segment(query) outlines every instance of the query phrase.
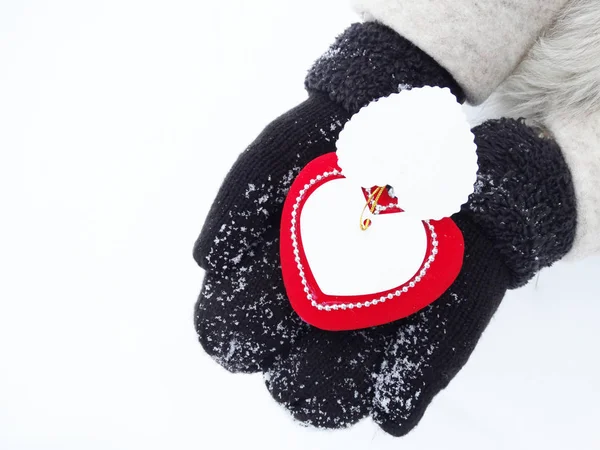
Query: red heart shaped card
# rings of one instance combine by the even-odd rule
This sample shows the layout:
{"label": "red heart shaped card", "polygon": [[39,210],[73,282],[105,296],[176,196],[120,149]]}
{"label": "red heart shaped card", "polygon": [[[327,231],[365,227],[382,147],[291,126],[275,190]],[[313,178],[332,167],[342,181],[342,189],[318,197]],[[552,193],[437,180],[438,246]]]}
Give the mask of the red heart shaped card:
{"label": "red heart shaped card", "polygon": [[[339,167],[336,153],[329,153],[310,162],[299,174],[292,185],[283,208],[280,242],[281,265],[284,283],[291,305],[303,320],[317,328],[334,331],[353,330],[377,326],[404,318],[419,311],[438,299],[454,282],[462,266],[464,250],[464,243],[461,231],[450,218],[423,221],[403,212],[396,198],[385,188],[372,187],[368,189],[358,188],[346,178]],[[365,210],[369,218],[364,218]]]}

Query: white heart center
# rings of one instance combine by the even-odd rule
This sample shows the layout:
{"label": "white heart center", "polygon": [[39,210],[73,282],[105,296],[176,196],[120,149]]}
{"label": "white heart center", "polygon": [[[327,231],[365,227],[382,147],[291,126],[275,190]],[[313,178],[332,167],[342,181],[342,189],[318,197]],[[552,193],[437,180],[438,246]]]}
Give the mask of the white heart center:
{"label": "white heart center", "polygon": [[405,214],[397,213],[369,216],[372,220],[372,225],[364,232],[360,227],[360,215],[366,202],[362,189],[346,179],[335,179],[320,186],[306,200],[300,218],[300,232],[303,246],[309,266],[319,287],[325,294],[333,296],[352,296],[373,294],[391,290],[407,282],[419,271],[427,252],[427,234],[422,222]]}

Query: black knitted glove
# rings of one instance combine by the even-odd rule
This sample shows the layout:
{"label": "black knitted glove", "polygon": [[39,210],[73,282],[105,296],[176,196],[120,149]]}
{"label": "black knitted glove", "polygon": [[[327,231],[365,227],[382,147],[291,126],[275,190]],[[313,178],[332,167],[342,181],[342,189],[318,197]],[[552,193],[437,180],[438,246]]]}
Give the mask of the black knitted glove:
{"label": "black knitted glove", "polygon": [[434,85],[449,86],[460,99],[461,92],[445,71],[408,42],[380,24],[352,26],[314,67],[308,78],[309,100],[272,124],[238,160],[219,194],[195,249],[196,260],[208,271],[196,309],[196,326],[202,347],[228,370],[246,372],[263,371],[271,395],[303,423],[334,429],[348,426],[369,415],[385,430],[394,435],[404,435],[418,423],[432,398],[447,385],[465,363],[508,288],[520,287],[542,268],[561,258],[571,248],[575,230],[575,200],[569,172],[557,144],[517,120],[491,121],[475,129],[480,168],[476,191],[462,211],[453,217],[465,237],[465,258],[460,276],[442,298],[414,316],[386,325],[360,331],[326,332],[307,325],[299,319],[286,298],[279,265],[279,223],[284,197],[294,177],[306,163],[323,153],[335,151],[335,140],[343,123],[369,101],[396,91],[398,83],[413,86]]}
{"label": "black knitted glove", "polygon": [[474,129],[480,166],[476,191],[459,213],[452,216],[465,238],[464,263],[458,278],[442,297],[420,312],[405,319],[375,328],[346,332],[328,332],[312,328],[297,341],[292,349],[279,355],[265,374],[267,386],[274,398],[285,406],[299,421],[319,427],[336,428],[348,426],[369,415],[388,433],[398,436],[408,433],[420,420],[433,397],[449,383],[467,361],[507,290],[524,285],[542,268],[549,266],[567,253],[574,240],[576,221],[575,199],[570,173],[557,144],[521,121],[503,119],[488,122]]}

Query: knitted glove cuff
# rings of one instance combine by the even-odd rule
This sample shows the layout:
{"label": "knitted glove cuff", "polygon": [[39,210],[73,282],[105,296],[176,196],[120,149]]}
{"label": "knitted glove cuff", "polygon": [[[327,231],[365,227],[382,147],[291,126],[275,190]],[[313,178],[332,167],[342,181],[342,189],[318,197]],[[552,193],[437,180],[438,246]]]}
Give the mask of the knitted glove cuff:
{"label": "knitted glove cuff", "polygon": [[372,101],[387,96],[400,90],[414,87],[433,86],[448,87],[461,103],[464,101],[464,93],[448,72],[423,51],[388,27],[376,22],[354,24],[338,37],[335,42],[325,54],[319,58],[307,75],[305,83],[307,89],[322,91],[328,94],[330,99],[340,104],[352,115]]}
{"label": "knitted glove cuff", "polygon": [[524,285],[541,269],[549,266],[566,255],[572,246],[575,238],[577,215],[575,194],[570,172],[558,144],[553,140],[546,137],[539,130],[529,127],[521,120],[501,119],[486,122],[474,129],[480,166],[475,192],[463,208],[472,221],[483,228],[511,272],[510,289]]}

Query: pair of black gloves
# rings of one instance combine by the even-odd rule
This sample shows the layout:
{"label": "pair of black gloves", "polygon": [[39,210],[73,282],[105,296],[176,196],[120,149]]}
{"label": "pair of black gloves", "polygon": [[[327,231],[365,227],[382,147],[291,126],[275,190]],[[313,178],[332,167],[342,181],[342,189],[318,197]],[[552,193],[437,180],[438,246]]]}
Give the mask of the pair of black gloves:
{"label": "pair of black gloves", "polygon": [[316,63],[305,80],[309,99],[269,124],[260,136],[242,153],[225,180],[194,248],[194,258],[206,272],[202,291],[196,305],[195,322],[200,342],[207,353],[230,372],[263,372],[265,382],[274,399],[284,406],[301,422],[323,428],[344,428],[370,415],[388,433],[398,436],[406,434],[418,423],[432,399],[463,367],[508,289],[524,286],[538,271],[563,257],[573,245],[576,225],[576,205],[571,176],[558,145],[540,129],[530,127],[522,120],[502,119],[489,121],[473,129],[478,150],[479,170],[475,191],[460,212],[451,217],[463,233],[465,244],[464,263],[459,277],[440,299],[412,316],[386,325],[357,331],[327,332],[304,323],[291,308],[283,283],[279,258],[279,230],[284,199],[296,175],[314,158],[336,150],[336,141],[343,126],[362,106],[403,89],[431,86],[448,87],[461,103],[465,95],[451,75],[421,50],[390,29],[376,22],[351,25]]}

